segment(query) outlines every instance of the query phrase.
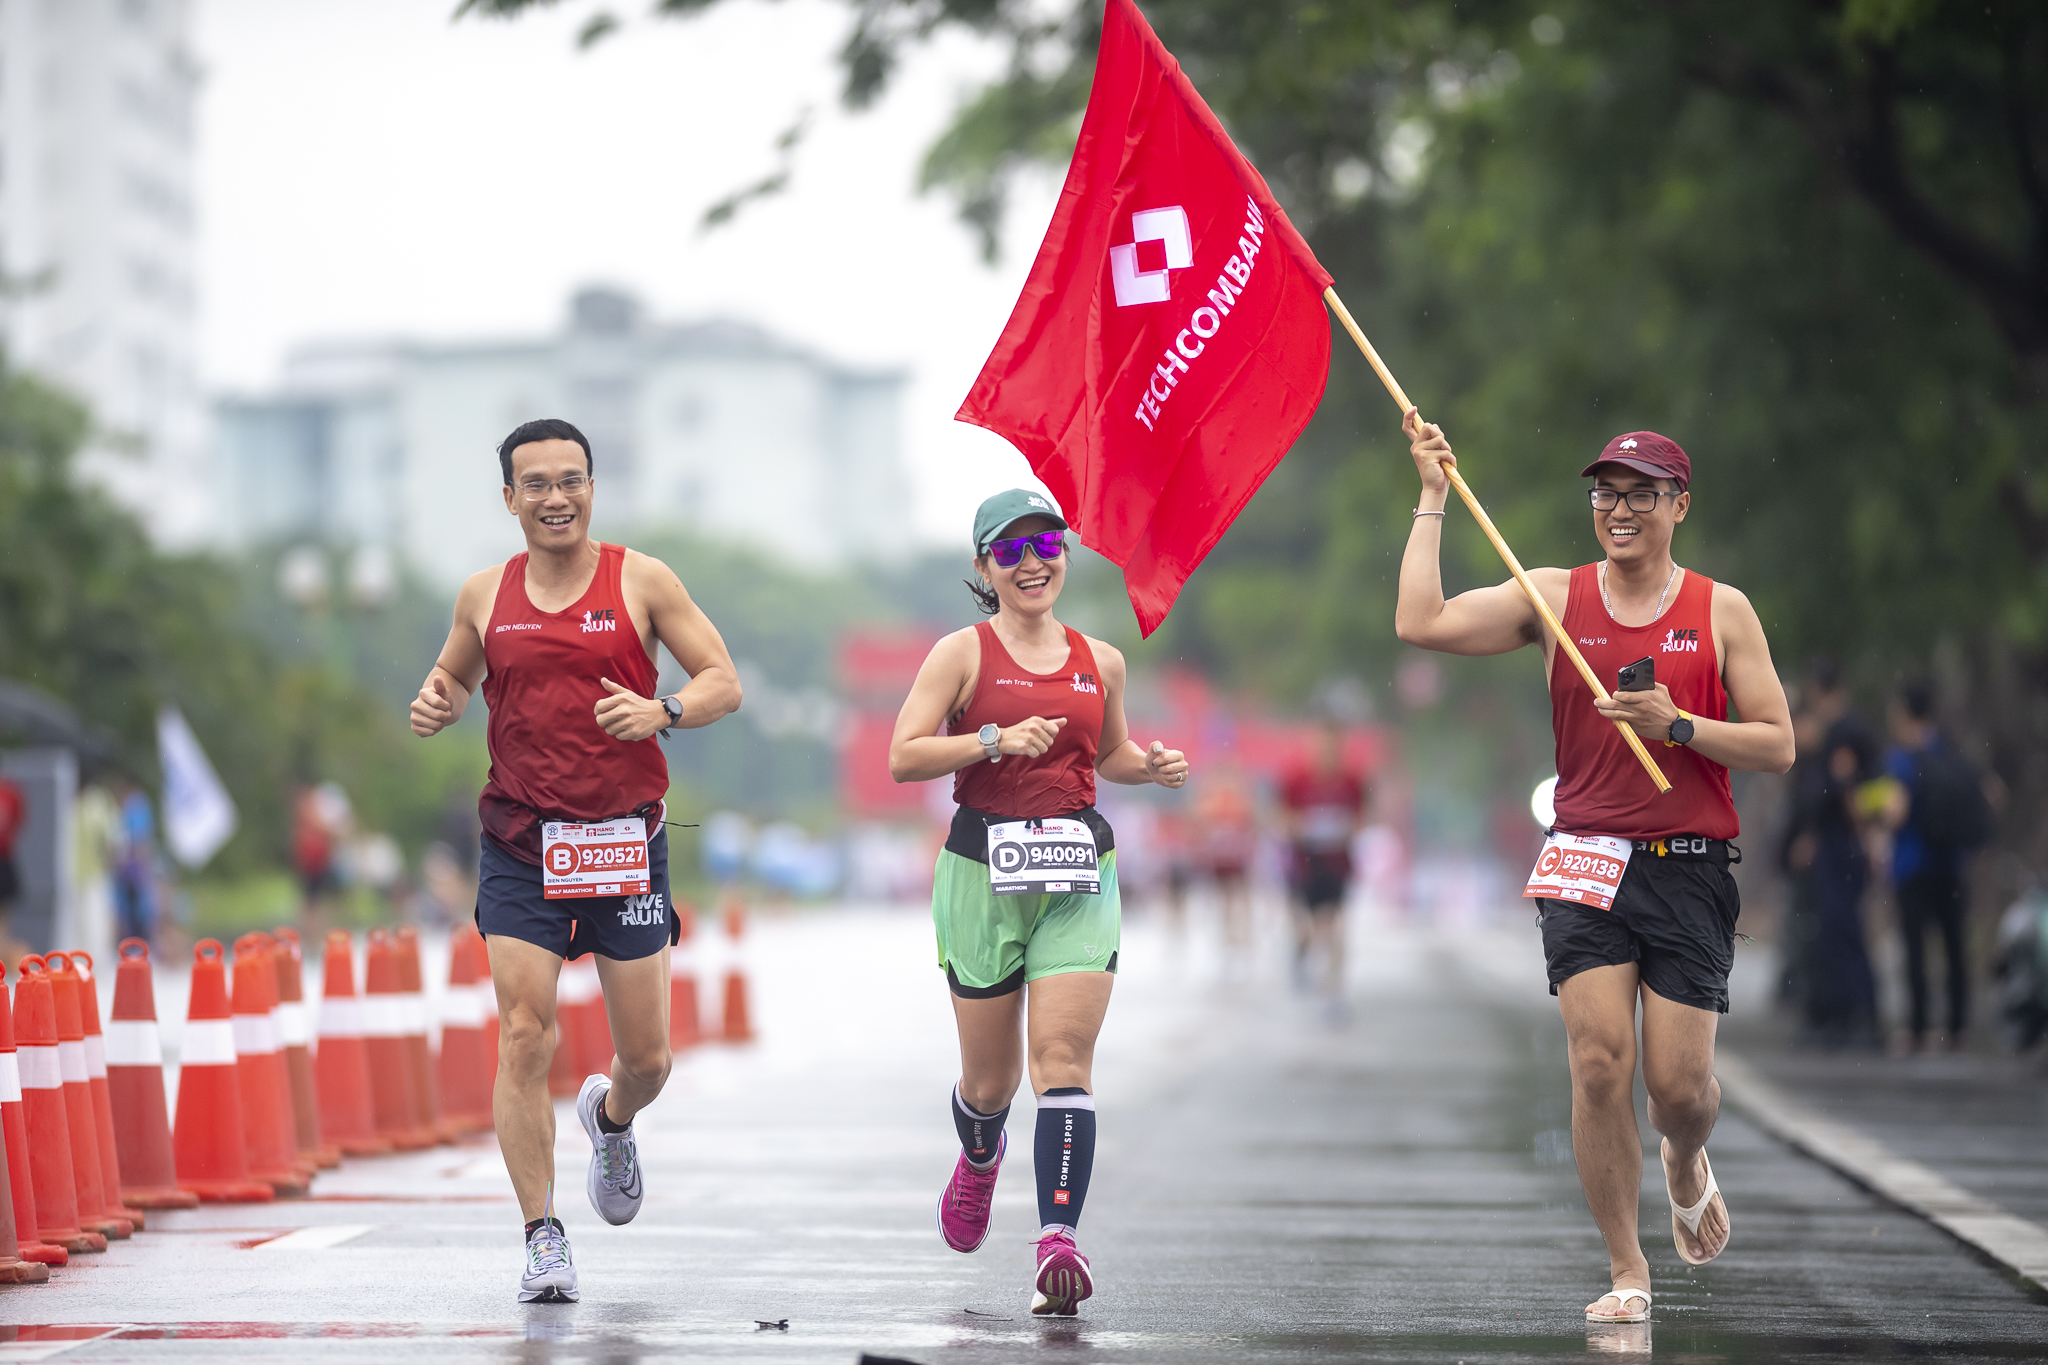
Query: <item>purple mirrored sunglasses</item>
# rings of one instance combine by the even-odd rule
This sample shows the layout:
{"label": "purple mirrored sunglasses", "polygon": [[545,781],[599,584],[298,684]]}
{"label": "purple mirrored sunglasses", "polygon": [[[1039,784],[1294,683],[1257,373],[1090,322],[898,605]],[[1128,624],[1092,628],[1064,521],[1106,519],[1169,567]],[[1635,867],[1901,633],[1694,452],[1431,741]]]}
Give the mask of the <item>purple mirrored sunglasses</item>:
{"label": "purple mirrored sunglasses", "polygon": [[1060,557],[1064,549],[1064,531],[1056,529],[1014,538],[990,541],[988,548],[996,564],[1005,568],[1014,568],[1020,563],[1027,545],[1041,562],[1049,562]]}

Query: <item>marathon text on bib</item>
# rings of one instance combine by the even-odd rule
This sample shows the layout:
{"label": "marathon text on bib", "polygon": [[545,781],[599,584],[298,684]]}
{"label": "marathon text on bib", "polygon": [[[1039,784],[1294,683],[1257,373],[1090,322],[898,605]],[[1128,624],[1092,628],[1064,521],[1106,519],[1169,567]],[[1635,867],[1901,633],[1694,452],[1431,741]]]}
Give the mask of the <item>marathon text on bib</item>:
{"label": "marathon text on bib", "polygon": [[544,894],[545,899],[649,894],[650,890],[649,858],[644,820],[636,816],[599,823],[545,822],[542,827]]}
{"label": "marathon text on bib", "polygon": [[1553,833],[1547,838],[1523,894],[1524,898],[1548,898],[1587,904],[1603,910],[1610,910],[1633,849],[1630,840],[1611,836]]}
{"label": "marathon text on bib", "polygon": [[1057,817],[993,823],[987,827],[988,863],[992,895],[1100,893],[1098,854],[1093,833],[1085,822],[1078,819]]}

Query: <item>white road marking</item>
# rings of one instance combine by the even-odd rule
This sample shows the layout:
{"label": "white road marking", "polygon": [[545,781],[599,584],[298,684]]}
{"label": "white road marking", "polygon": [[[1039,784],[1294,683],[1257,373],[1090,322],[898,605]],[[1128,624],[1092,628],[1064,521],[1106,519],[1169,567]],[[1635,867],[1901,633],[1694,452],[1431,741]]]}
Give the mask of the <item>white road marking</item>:
{"label": "white road marking", "polygon": [[257,1244],[252,1250],[261,1251],[300,1251],[328,1249],[355,1239],[373,1230],[373,1225],[325,1225],[302,1228]]}

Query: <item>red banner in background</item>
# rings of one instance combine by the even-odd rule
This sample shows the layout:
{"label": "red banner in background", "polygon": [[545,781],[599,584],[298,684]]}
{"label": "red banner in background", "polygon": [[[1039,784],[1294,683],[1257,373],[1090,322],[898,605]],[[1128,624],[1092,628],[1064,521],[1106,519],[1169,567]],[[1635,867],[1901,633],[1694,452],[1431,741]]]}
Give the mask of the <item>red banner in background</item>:
{"label": "red banner in background", "polygon": [[1294,442],[1320,401],[1328,375],[1331,327],[1320,296],[1331,281],[1270,193],[1130,0],[1109,0],[1090,100],[1057,209],[1010,319],[957,416],[1004,436],[1025,455],[1083,541],[1124,569],[1129,597],[1146,636],[1163,621],[1186,581]]}

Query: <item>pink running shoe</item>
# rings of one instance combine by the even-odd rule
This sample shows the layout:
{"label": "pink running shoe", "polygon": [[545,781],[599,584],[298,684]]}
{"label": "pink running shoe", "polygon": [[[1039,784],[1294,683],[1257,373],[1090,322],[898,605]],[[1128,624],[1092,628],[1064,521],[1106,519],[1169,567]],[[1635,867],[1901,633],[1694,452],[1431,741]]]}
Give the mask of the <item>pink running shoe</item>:
{"label": "pink running shoe", "polygon": [[1078,1250],[1072,1232],[1064,1229],[1037,1240],[1037,1273],[1032,1310],[1033,1315],[1075,1316],[1080,1302],[1092,1296],[1093,1286],[1089,1262]]}
{"label": "pink running shoe", "polygon": [[974,1253],[985,1241],[991,1225],[991,1201],[1007,1143],[1007,1134],[999,1134],[996,1158],[984,1168],[974,1167],[964,1151],[960,1154],[952,1177],[938,1202],[937,1221],[944,1240],[952,1249],[964,1253]]}

